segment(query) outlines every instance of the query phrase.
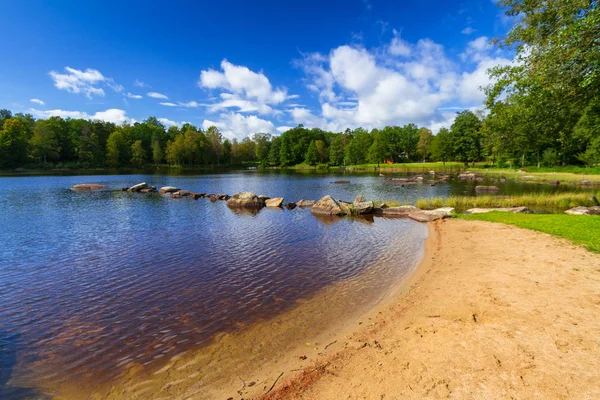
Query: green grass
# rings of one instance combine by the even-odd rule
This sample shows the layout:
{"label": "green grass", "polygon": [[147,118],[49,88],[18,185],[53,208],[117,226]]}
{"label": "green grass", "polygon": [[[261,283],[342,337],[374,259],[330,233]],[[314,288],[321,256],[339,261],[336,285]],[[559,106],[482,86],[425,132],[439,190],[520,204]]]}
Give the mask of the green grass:
{"label": "green grass", "polygon": [[[469,171],[488,176],[494,177],[498,177],[502,176],[512,180],[535,182],[560,181],[562,183],[577,183],[582,180],[589,180],[600,184],[600,168],[592,168],[588,169],[575,167],[566,167],[564,168],[543,168],[539,169],[535,168],[525,168],[524,173],[520,173],[515,169],[477,168],[470,168]],[[531,178],[523,178],[525,177],[533,177]]]}
{"label": "green grass", "polygon": [[350,165],[345,166],[346,169],[375,169],[379,166],[380,170],[404,170],[427,171],[431,170],[438,171],[462,169],[465,169],[464,164],[460,162],[446,162],[445,165],[441,162],[427,162],[425,163],[404,163],[386,164],[382,163],[378,164],[372,164]]}
{"label": "green grass", "polygon": [[471,221],[478,220],[493,222],[498,222],[547,233],[556,236],[568,239],[575,243],[584,245],[588,249],[595,252],[600,253],[600,216],[581,215],[583,216],[560,214],[515,214],[499,212],[493,212],[484,214],[473,214],[469,215],[463,214],[458,215],[458,218]]}
{"label": "green grass", "polygon": [[[566,192],[553,194],[543,193],[535,193],[511,196],[451,196],[447,198],[424,198],[417,201],[416,206],[422,209],[430,209],[442,207],[453,207],[460,212],[472,208],[522,207],[523,206],[535,209],[554,210],[560,211],[579,206],[595,206],[596,204],[591,197],[595,193],[577,192]],[[597,195],[600,196],[600,191]]]}

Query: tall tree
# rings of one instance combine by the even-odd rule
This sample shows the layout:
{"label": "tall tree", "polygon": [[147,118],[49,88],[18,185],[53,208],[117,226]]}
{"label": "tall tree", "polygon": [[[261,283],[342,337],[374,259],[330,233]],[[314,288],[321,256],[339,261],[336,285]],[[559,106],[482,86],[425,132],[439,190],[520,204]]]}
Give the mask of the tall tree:
{"label": "tall tree", "polygon": [[22,120],[15,118],[9,118],[4,121],[2,130],[0,130],[0,167],[5,168],[12,168],[20,166],[26,163],[27,159],[27,153],[28,137],[27,126]]}
{"label": "tall tree", "polygon": [[419,131],[419,140],[417,144],[417,154],[422,158],[424,163],[430,156],[431,154],[431,146],[433,139],[433,134],[429,129],[425,128],[421,128]]}
{"label": "tall tree", "polygon": [[316,149],[315,140],[311,141],[307,150],[305,158],[305,163],[312,166],[316,165],[318,161],[318,154]]}

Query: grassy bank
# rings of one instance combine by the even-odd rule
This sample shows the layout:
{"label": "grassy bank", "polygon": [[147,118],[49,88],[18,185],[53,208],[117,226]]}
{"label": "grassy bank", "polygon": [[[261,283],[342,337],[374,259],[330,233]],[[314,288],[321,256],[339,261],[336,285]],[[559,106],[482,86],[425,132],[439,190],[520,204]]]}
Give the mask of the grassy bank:
{"label": "grassy bank", "polygon": [[[565,210],[569,208],[580,206],[595,206],[596,204],[592,197],[593,193],[576,193],[559,193],[553,194],[541,193],[537,193],[509,196],[453,196],[446,198],[427,198],[418,200],[416,206],[423,209],[429,209],[443,207],[453,207],[459,212],[472,208],[518,207],[523,206],[535,209],[548,209]],[[596,195],[600,195],[599,191]]]}
{"label": "grassy bank", "polygon": [[559,168],[553,169],[548,168],[536,169],[526,169],[525,172],[518,172],[518,170],[511,169],[479,168],[471,168],[468,170],[488,177],[504,177],[510,180],[526,181],[531,182],[538,182],[559,181],[562,183],[578,183],[583,180],[591,181],[600,185],[600,168],[590,168],[590,169],[570,167],[563,170]]}
{"label": "grassy bank", "polygon": [[[492,213],[467,215],[462,213],[457,218],[468,220],[478,220],[503,223],[546,233],[568,239],[576,243],[581,244],[590,250],[595,252],[600,253],[600,217],[583,215],[584,216],[577,216],[561,214],[544,214],[540,215],[530,214],[516,214],[497,212],[490,212]],[[576,263],[572,265],[576,268]]]}

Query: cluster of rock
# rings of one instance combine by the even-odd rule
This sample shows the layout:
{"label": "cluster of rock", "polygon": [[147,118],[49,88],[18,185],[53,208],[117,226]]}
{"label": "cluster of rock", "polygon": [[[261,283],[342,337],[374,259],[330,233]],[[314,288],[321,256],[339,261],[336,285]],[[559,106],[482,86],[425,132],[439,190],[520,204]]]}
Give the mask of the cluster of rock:
{"label": "cluster of rock", "polygon": [[137,184],[130,187],[125,187],[120,190],[130,192],[149,193],[153,193],[157,192],[157,188],[153,186],[149,186],[146,182],[142,182],[142,183]]}
{"label": "cluster of rock", "polygon": [[77,184],[70,188],[73,191],[94,191],[107,189],[108,187],[104,185],[98,184]]}

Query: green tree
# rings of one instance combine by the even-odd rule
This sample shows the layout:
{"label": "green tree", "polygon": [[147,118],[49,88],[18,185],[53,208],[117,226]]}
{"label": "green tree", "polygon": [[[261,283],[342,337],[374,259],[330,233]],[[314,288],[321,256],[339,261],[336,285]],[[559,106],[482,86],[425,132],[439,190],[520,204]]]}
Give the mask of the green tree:
{"label": "green tree", "polygon": [[315,140],[315,145],[319,160],[319,163],[323,164],[327,161],[328,155],[328,151],[325,142],[322,140]]}
{"label": "green tree", "polygon": [[329,155],[330,163],[335,166],[342,166],[344,161],[345,154],[344,143],[344,139],[341,133],[335,136],[333,140],[329,149]]}
{"label": "green tree", "polygon": [[33,157],[41,160],[46,164],[48,159],[54,160],[58,158],[60,150],[55,132],[48,125],[46,120],[40,120],[35,123],[33,130],[33,135],[30,141]]}
{"label": "green tree", "polygon": [[279,165],[280,163],[280,156],[281,138],[279,137],[274,137],[271,142],[268,161],[269,160],[270,165]]}
{"label": "green tree", "polygon": [[441,128],[437,135],[435,135],[432,141],[431,149],[433,158],[436,160],[442,161],[444,164],[451,159],[453,151],[453,147],[451,133],[447,128]]}
{"label": "green tree", "polygon": [[164,154],[162,146],[159,140],[154,140],[152,143],[152,157],[154,164],[158,165],[162,163],[164,159]]}
{"label": "green tree", "polygon": [[430,156],[431,154],[431,147],[433,139],[433,134],[429,129],[425,128],[421,128],[419,131],[419,140],[417,144],[417,154],[422,158],[424,163]]}
{"label": "green tree", "polygon": [[294,159],[292,154],[290,140],[288,136],[282,135],[279,153],[280,157],[279,159],[280,165],[284,167],[294,165]]}
{"label": "green tree", "polygon": [[106,145],[106,160],[109,166],[114,168],[125,165],[128,159],[128,147],[126,142],[123,137],[123,134],[119,131],[115,131],[109,135]]}
{"label": "green tree", "polygon": [[12,168],[17,167],[25,163],[27,159],[28,137],[27,126],[22,120],[15,118],[9,118],[4,121],[2,130],[0,130],[0,167],[5,168]]}
{"label": "green tree", "polygon": [[307,150],[305,158],[305,163],[312,166],[316,165],[318,161],[318,154],[316,149],[315,140],[311,141]]}
{"label": "green tree", "polygon": [[466,110],[459,113],[451,127],[453,150],[453,154],[455,159],[462,161],[467,165],[469,161],[476,161],[480,158],[481,146],[480,134],[481,122],[473,112],[468,110]]}
{"label": "green tree", "polygon": [[132,153],[131,162],[132,164],[139,167],[143,165],[145,162],[146,157],[146,153],[145,151],[141,140],[136,140],[131,146],[131,155]]}

